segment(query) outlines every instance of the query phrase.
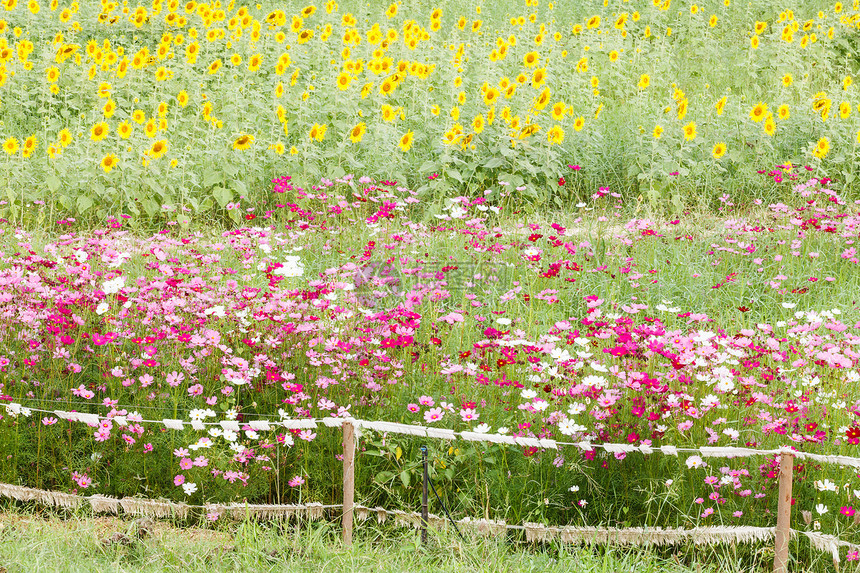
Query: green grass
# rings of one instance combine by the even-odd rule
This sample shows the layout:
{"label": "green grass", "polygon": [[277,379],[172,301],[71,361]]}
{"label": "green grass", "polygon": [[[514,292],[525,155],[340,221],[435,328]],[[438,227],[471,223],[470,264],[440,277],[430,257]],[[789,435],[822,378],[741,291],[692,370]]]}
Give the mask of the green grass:
{"label": "green grass", "polygon": [[[278,571],[324,573],[359,572],[387,573],[391,572],[560,573],[629,573],[740,571],[732,562],[731,550],[682,548],[661,550],[662,557],[647,549],[592,548],[555,545],[536,545],[472,538],[465,544],[454,534],[432,532],[428,546],[420,546],[418,532],[385,530],[374,527],[359,528],[352,549],[343,548],[339,527],[325,521],[299,525],[263,524],[240,522],[219,529],[181,528],[162,522],[149,524],[150,535],[137,541],[137,522],[117,518],[95,518],[84,515],[74,515],[66,519],[8,508],[0,516],[0,570],[10,573],[159,572],[273,572]],[[102,543],[116,533],[134,540],[127,545]],[[769,565],[765,550],[759,564],[766,569]]]}

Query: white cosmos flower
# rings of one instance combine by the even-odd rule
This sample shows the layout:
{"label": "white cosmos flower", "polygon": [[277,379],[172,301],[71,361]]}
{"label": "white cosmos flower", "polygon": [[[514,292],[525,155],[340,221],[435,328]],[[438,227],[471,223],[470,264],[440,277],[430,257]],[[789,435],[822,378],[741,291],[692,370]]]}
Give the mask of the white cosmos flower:
{"label": "white cosmos flower", "polygon": [[834,482],[831,482],[828,478],[823,480],[816,480],[813,485],[820,491],[827,491],[836,492],[838,488]]}
{"label": "white cosmos flower", "polygon": [[696,455],[688,457],[686,461],[686,465],[691,469],[697,469],[701,467],[706,467],[707,465],[700,456]]}
{"label": "white cosmos flower", "polygon": [[104,282],[101,290],[106,294],[114,294],[118,292],[122,288],[125,286],[125,278],[121,276]]}
{"label": "white cosmos flower", "polygon": [[273,273],[279,276],[292,277],[302,276],[304,272],[304,267],[299,256],[291,255],[285,257],[284,265],[276,269]]}
{"label": "white cosmos flower", "polygon": [[198,489],[196,484],[192,482],[187,482],[182,485],[182,487],[186,495],[190,495],[197,491],[197,489]]}
{"label": "white cosmos flower", "polygon": [[819,503],[820,504],[817,504],[815,509],[819,515],[822,515],[828,512],[828,507],[823,504]]}
{"label": "white cosmos flower", "polygon": [[96,308],[96,314],[101,315],[108,311],[109,305],[105,302],[101,302]]}
{"label": "white cosmos flower", "polygon": [[525,389],[521,391],[521,397],[526,400],[531,400],[531,399],[536,397],[537,396],[537,392],[531,389]]}

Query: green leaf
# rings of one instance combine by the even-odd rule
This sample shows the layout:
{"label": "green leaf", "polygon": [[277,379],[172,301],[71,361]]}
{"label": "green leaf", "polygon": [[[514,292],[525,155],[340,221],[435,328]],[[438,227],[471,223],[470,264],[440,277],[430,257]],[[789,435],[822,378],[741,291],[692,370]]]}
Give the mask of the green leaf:
{"label": "green leaf", "polygon": [[60,179],[54,174],[50,174],[46,179],[46,183],[49,189],[53,194],[59,190],[61,183]]}
{"label": "green leaf", "polygon": [[484,164],[484,167],[488,169],[494,169],[502,166],[506,163],[504,160],[498,157],[493,157]]}
{"label": "green leaf", "polygon": [[77,213],[82,214],[86,212],[93,204],[93,200],[87,196],[82,194],[78,196],[76,204],[77,208]]}
{"label": "green leaf", "polygon": [[219,186],[214,188],[212,195],[218,203],[220,207],[224,208],[233,198],[233,194],[231,190],[224,187]]}
{"label": "green leaf", "polygon": [[247,187],[243,181],[237,179],[232,182],[232,186],[235,191],[241,196],[248,196],[248,191]]}
{"label": "green leaf", "polygon": [[404,470],[400,473],[400,477],[402,484],[403,482],[404,487],[409,487],[411,483],[411,474],[409,470]]}
{"label": "green leaf", "polygon": [[459,171],[455,169],[450,169],[445,173],[449,176],[455,179],[462,184],[463,182],[463,178]]}
{"label": "green leaf", "polygon": [[395,473],[388,471],[382,471],[375,476],[374,481],[381,483],[385,483],[391,480]]}
{"label": "green leaf", "polygon": [[164,198],[164,190],[163,186],[158,183],[157,181],[150,177],[145,177],[143,181],[149,188],[152,192]]}
{"label": "green leaf", "polygon": [[208,187],[216,185],[223,182],[224,178],[223,173],[217,170],[213,170],[205,173],[203,177],[203,186]]}

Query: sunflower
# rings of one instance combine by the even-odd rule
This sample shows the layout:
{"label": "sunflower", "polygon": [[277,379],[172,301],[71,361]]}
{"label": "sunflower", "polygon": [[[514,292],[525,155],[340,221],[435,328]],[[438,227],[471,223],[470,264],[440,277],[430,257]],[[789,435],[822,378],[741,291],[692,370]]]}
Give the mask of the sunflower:
{"label": "sunflower", "polygon": [[257,72],[260,68],[262,64],[263,59],[261,54],[255,53],[249,58],[248,63],[248,70],[251,72]]}
{"label": "sunflower", "polygon": [[758,36],[754,35],[755,36],[752,36],[750,40],[750,44],[752,49],[757,49],[759,46],[760,41]]}
{"label": "sunflower", "polygon": [[57,81],[59,77],[60,73],[57,67],[50,67],[45,71],[47,82],[53,83]]}
{"label": "sunflower", "polygon": [[773,114],[769,114],[765,121],[764,126],[764,132],[769,136],[773,136],[775,132],[776,128],[776,124],[773,118]]}
{"label": "sunflower", "polygon": [[383,104],[381,111],[383,120],[387,122],[392,122],[396,119],[397,113],[395,109],[391,106],[387,104]]}
{"label": "sunflower", "polygon": [[844,101],[839,105],[840,119],[846,119],[850,116],[851,112],[851,105],[848,101]]}
{"label": "sunflower", "polygon": [[114,113],[116,109],[116,104],[112,99],[108,99],[108,100],[103,107],[103,113],[106,118],[111,118]]}
{"label": "sunflower", "polygon": [[233,149],[237,149],[241,150],[248,149],[250,145],[254,143],[254,139],[253,135],[243,134],[234,141],[233,145]]}
{"label": "sunflower", "polygon": [[827,155],[830,149],[830,141],[825,137],[821,137],[818,141],[814,149],[813,148],[813,153],[817,158],[822,159]]}
{"label": "sunflower", "polygon": [[191,42],[186,46],[185,55],[187,63],[192,64],[196,62],[197,57],[199,53],[199,44],[196,42]]}
{"label": "sunflower", "polygon": [[615,50],[611,50],[609,54],[609,61],[613,63],[617,61],[619,57],[619,52]]}
{"label": "sunflower", "polygon": [[545,83],[546,75],[546,68],[539,68],[534,71],[532,78],[532,87],[536,89],[540,87]]}
{"label": "sunflower", "polygon": [[100,165],[107,174],[118,164],[118,157],[112,154],[107,154],[101,161]]}
{"label": "sunflower", "polygon": [[722,115],[723,111],[727,102],[727,97],[725,96],[716,102],[715,106],[714,106],[716,110],[718,115]]}
{"label": "sunflower", "polygon": [[28,158],[33,154],[36,148],[37,140],[36,135],[32,135],[24,141],[22,149],[22,153],[23,157]]}
{"label": "sunflower", "polygon": [[716,15],[712,15],[709,20],[709,26],[712,28],[716,26],[718,21],[718,17]]}
{"label": "sunflower", "polygon": [[588,29],[593,29],[599,27],[599,26],[601,22],[601,17],[598,15],[594,15],[587,21],[586,25]]}
{"label": "sunflower", "polygon": [[754,122],[761,122],[767,115],[768,109],[767,104],[760,102],[750,111],[749,116]]}
{"label": "sunflower", "polygon": [[553,105],[552,112],[552,116],[555,121],[561,121],[566,112],[566,105],[562,100]]}
{"label": "sunflower", "polygon": [[765,30],[767,26],[767,23],[762,21],[757,21],[755,24],[755,34],[758,35],[762,34]]}
{"label": "sunflower", "polygon": [[129,138],[133,132],[133,128],[127,121],[123,121],[123,122],[119,124],[117,128],[117,132],[120,138],[125,139]]}
{"label": "sunflower", "polygon": [[154,142],[148,152],[149,156],[154,159],[158,159],[164,155],[167,151],[169,146],[168,142],[165,140],[159,140]]}
{"label": "sunflower", "polygon": [[782,80],[782,84],[786,87],[790,87],[792,85],[793,81],[793,75],[789,73],[787,73],[783,76]]}
{"label": "sunflower", "polygon": [[71,132],[67,129],[62,129],[58,134],[58,141],[61,147],[65,148],[70,144],[73,138]]}
{"label": "sunflower", "polygon": [[473,120],[472,125],[473,131],[477,134],[483,133],[485,123],[483,114],[477,114]]}
{"label": "sunflower", "polygon": [[790,112],[788,104],[784,104],[778,107],[778,116],[780,120],[787,120],[790,116]]}
{"label": "sunflower", "polygon": [[185,90],[181,90],[177,95],[177,102],[180,107],[184,107],[188,104],[189,98],[188,94]]}
{"label": "sunflower", "polygon": [[145,111],[137,109],[132,114],[132,120],[139,124],[143,124],[146,119]]}
{"label": "sunflower", "polygon": [[211,76],[218,72],[222,64],[221,59],[217,59],[211,63],[208,68],[208,72]]}
{"label": "sunflower", "polygon": [[154,138],[157,132],[158,124],[153,117],[152,119],[148,120],[145,126],[144,131],[145,135],[149,138]]}
{"label": "sunflower", "polygon": [[688,98],[684,97],[678,101],[678,107],[677,112],[678,120],[683,120],[686,115],[688,106]]}
{"label": "sunflower", "polygon": [[692,141],[696,136],[696,126],[695,122],[691,121],[683,127],[684,134],[686,141]]}
{"label": "sunflower", "polygon": [[306,43],[313,37],[314,33],[313,31],[306,29],[298,33],[297,42],[298,44],[302,44]]}
{"label": "sunflower", "polygon": [[364,122],[360,122],[351,129],[350,134],[350,139],[353,143],[357,143],[361,141],[363,137],[366,130],[366,125]]}
{"label": "sunflower", "polygon": [[554,125],[547,133],[547,138],[548,142],[552,145],[559,145],[563,142],[565,137],[565,133],[562,127],[558,125]]}
{"label": "sunflower", "polygon": [[523,61],[525,66],[529,68],[536,66],[539,60],[539,55],[537,51],[532,51],[525,54]]}
{"label": "sunflower", "polygon": [[5,152],[9,155],[14,155],[18,151],[19,147],[18,141],[13,137],[9,137],[4,143],[3,148]]}
{"label": "sunflower", "polygon": [[344,91],[348,89],[352,81],[352,76],[348,73],[344,72],[340,72],[337,77],[336,84],[339,90]]}
{"label": "sunflower", "polygon": [[583,116],[580,116],[575,119],[574,124],[574,128],[576,131],[580,131],[583,129],[585,120]]}
{"label": "sunflower", "polygon": [[108,124],[104,122],[100,122],[92,126],[91,131],[90,140],[97,142],[103,140],[109,132],[109,128]]}
{"label": "sunflower", "polygon": [[313,139],[319,142],[323,141],[327,128],[325,124],[321,125],[316,123],[314,123],[309,133],[309,139]]}
{"label": "sunflower", "polygon": [[637,85],[637,87],[641,90],[643,90],[649,87],[650,83],[650,76],[647,74],[642,74]]}
{"label": "sunflower", "polygon": [[498,89],[494,87],[487,89],[483,96],[483,100],[486,106],[490,106],[494,104],[498,100],[500,93]]}
{"label": "sunflower", "polygon": [[712,156],[716,159],[721,158],[726,152],[726,145],[723,141],[715,145],[712,150]]}
{"label": "sunflower", "polygon": [[235,67],[240,65],[242,60],[241,56],[239,54],[235,53],[230,57],[230,63]]}
{"label": "sunflower", "polygon": [[400,139],[398,145],[403,152],[407,152],[411,149],[414,139],[414,133],[411,131],[407,131]]}
{"label": "sunflower", "polygon": [[551,95],[550,89],[546,86],[534,103],[534,108],[539,111],[544,109],[548,103]]}

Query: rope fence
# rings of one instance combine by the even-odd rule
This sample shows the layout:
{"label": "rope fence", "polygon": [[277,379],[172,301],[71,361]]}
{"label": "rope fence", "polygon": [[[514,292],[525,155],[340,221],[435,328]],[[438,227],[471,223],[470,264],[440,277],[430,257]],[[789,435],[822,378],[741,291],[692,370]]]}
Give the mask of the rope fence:
{"label": "rope fence", "polygon": [[567,543],[613,543],[625,545],[661,545],[691,542],[698,544],[731,543],[775,540],[774,573],[788,573],[788,540],[799,535],[805,535],[817,550],[830,552],[835,565],[840,562],[839,547],[860,551],[860,546],[841,540],[835,536],[790,528],[791,498],[794,458],[860,469],[860,458],[840,455],[813,454],[784,446],[774,449],[722,446],[678,447],[670,445],[655,447],[647,445],[558,441],[550,439],[454,430],[399,423],[333,417],[318,419],[274,419],[203,421],[199,416],[189,421],[171,419],[149,420],[133,414],[105,416],[71,411],[30,408],[11,402],[1,404],[10,416],[31,416],[33,412],[50,414],[65,420],[81,422],[96,428],[104,419],[123,427],[131,423],[159,424],[168,429],[181,430],[188,426],[198,431],[214,425],[229,431],[267,431],[277,428],[294,429],[341,428],[343,432],[344,504],[328,505],[309,503],[301,505],[221,504],[194,505],[137,498],[113,498],[100,495],[82,496],[0,483],[0,495],[21,501],[33,501],[51,506],[77,508],[87,501],[94,512],[118,514],[120,507],[124,513],[161,517],[188,517],[190,509],[203,509],[210,513],[223,513],[237,519],[252,517],[269,519],[304,516],[312,520],[322,519],[327,509],[342,509],[343,540],[346,546],[351,545],[354,519],[364,523],[374,515],[380,524],[391,518],[396,526],[419,528],[424,523],[441,530],[447,523],[442,517],[431,514],[423,521],[421,513],[365,507],[354,503],[356,434],[363,430],[447,440],[455,439],[558,450],[560,446],[573,446],[585,451],[600,449],[612,454],[638,452],[649,455],[657,452],[672,456],[687,453],[708,457],[736,458],[780,455],[779,493],[776,527],[708,526],[689,528],[615,528],[555,526],[533,523],[510,525],[503,521],[463,518],[454,523],[479,535],[499,535],[510,530],[523,530],[528,542],[556,540]]}

